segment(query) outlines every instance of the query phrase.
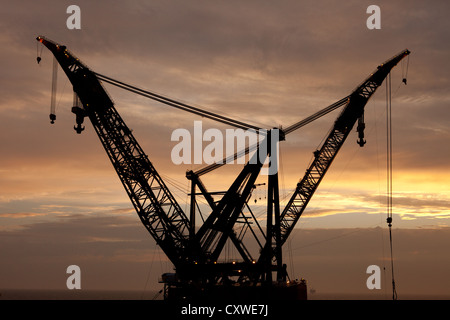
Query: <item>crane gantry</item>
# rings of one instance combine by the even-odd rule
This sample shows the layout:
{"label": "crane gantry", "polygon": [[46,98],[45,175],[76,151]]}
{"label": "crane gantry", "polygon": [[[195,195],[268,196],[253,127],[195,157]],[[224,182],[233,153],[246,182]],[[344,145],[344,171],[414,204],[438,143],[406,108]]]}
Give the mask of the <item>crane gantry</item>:
{"label": "crane gantry", "polygon": [[[279,198],[278,173],[268,175],[266,226],[262,227],[248,205],[252,193],[264,162],[274,151],[269,147],[263,152],[256,152],[243,168],[229,188],[223,192],[209,192],[200,177],[228,162],[216,163],[195,171],[188,171],[186,175],[191,184],[189,217],[182,209],[116,109],[102,82],[108,83],[176,108],[238,128],[261,131],[261,128],[186,104],[122,82],[92,71],[65,47],[40,35],[37,39],[50,50],[72,84],[75,93],[81,103],[71,108],[76,117],[77,133],[82,133],[82,124],[85,118],[89,119],[107,154],[141,221],[156,242],[174,265],[175,273],[162,275],[166,298],[193,298],[242,297],[247,296],[283,299],[306,299],[306,285],[304,281],[287,281],[288,276],[282,257],[282,248],[349,134],[358,120],[359,145],[364,146],[364,107],[394,66],[411,52],[404,50],[382,64],[349,95],[310,116],[284,129],[276,128],[268,130],[264,138],[270,140],[274,129],[282,142],[290,133],[334,110],[343,108],[320,148],[314,151],[314,158],[296,187],[286,206],[281,211]],[[196,201],[197,196],[203,196],[210,208],[209,214],[202,225],[196,229]],[[239,261],[221,261],[221,255],[228,240],[240,255]],[[257,254],[251,253],[244,243],[244,237],[249,229],[258,246]],[[255,150],[259,146],[251,146],[234,154],[234,158]],[[272,272],[276,272],[276,281],[272,277]],[[212,195],[221,197],[216,201]],[[236,225],[241,225],[239,231]],[[268,141],[267,146],[273,145]]]}

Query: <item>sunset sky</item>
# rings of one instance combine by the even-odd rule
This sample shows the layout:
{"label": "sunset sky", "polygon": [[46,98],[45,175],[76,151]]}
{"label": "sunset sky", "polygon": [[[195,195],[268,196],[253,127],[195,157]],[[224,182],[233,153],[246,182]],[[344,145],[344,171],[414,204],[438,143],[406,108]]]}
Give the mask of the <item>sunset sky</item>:
{"label": "sunset sky", "polygon": [[[406,48],[410,50],[409,64],[401,63],[392,72],[394,251],[399,294],[450,294],[450,193],[449,189],[450,85],[449,1],[444,1],[269,1],[1,1],[0,107],[0,288],[41,289],[65,289],[65,267],[75,263],[81,267],[84,289],[107,289],[160,290],[157,280],[161,273],[171,271],[170,264],[141,224],[90,123],[80,136],[74,132],[75,117],[72,113],[72,87],[64,73],[59,69],[55,125],[49,119],[53,58],[48,50],[37,44],[36,37],[41,35],[62,44],[95,72],[264,128],[288,126],[345,97],[384,61]],[[285,251],[289,271],[293,277],[305,277],[317,291],[373,293],[365,287],[366,267],[372,264],[389,267],[389,258],[386,217],[386,90],[384,82],[366,106],[366,145],[362,149],[356,144],[357,132],[351,133],[301,219]],[[194,121],[203,120],[203,128],[227,129],[224,125],[165,106],[105,84],[119,112],[183,208],[188,211],[186,169],[198,169],[203,165],[174,165],[170,157],[172,148],[171,133],[178,128],[193,130]],[[282,199],[288,198],[307,167],[314,151],[324,139],[339,113],[335,111],[291,134],[281,143],[280,184]],[[210,191],[226,190],[241,167],[232,165],[201,178]],[[68,30],[66,7],[75,3],[81,8],[81,30]],[[375,3],[381,8],[381,30],[368,30],[366,7]],[[257,212],[263,210],[263,199],[253,206]],[[382,291],[389,290],[390,278],[386,278]],[[407,67],[407,86],[401,83]],[[254,195],[258,198],[265,192],[263,187]],[[40,64],[36,62],[37,53],[43,58]]]}

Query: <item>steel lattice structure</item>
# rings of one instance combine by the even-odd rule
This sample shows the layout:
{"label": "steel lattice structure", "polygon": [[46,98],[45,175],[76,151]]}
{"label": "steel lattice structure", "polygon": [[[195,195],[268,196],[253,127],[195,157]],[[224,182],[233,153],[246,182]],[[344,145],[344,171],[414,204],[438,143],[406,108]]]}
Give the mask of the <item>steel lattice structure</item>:
{"label": "steel lattice structure", "polygon": [[[248,162],[227,191],[220,193],[221,198],[215,201],[199,177],[219,166],[212,165],[195,172],[189,171],[186,176],[191,182],[191,202],[189,219],[184,212],[117,111],[112,100],[102,85],[101,80],[177,108],[240,128],[258,128],[251,125],[196,108],[93,72],[63,46],[43,37],[36,38],[51,51],[66,74],[82,104],[71,109],[76,115],[77,133],[84,131],[82,124],[85,117],[89,118],[112,164],[140,219],[153,238],[175,266],[176,274],[163,276],[163,280],[168,290],[167,297],[187,297],[227,294],[243,296],[262,293],[266,296],[286,297],[279,292],[285,292],[297,297],[306,297],[306,286],[302,283],[292,286],[286,285],[287,273],[282,260],[282,248],[308,204],[355,124],[359,120],[360,145],[363,146],[363,118],[365,105],[395,65],[411,52],[405,50],[385,62],[348,96],[284,130],[278,129],[282,141],[291,132],[338,108],[344,107],[320,148],[314,152],[314,158],[296,187],[292,196],[281,212],[280,207],[277,173],[268,176],[268,188],[267,221],[264,231],[248,206],[248,202],[255,187],[255,183],[266,158],[275,151],[270,148],[264,153],[256,152],[254,156],[258,158]],[[206,220],[197,230],[195,225],[196,199],[200,195],[205,198],[211,210]],[[241,261],[221,262],[220,257],[227,241],[231,241],[241,257]],[[259,246],[259,256],[253,255],[244,243],[244,235],[249,229]],[[272,281],[272,271],[277,273],[277,282]],[[265,139],[272,138],[269,130]],[[242,226],[239,231],[236,227],[237,222]],[[244,152],[249,152],[252,148],[247,148]]]}

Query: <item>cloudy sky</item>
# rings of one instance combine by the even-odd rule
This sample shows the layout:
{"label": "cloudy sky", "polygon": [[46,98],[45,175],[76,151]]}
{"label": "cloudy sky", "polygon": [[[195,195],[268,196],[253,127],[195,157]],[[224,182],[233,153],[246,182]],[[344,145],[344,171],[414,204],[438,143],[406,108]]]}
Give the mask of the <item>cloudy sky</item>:
{"label": "cloudy sky", "polygon": [[[140,223],[90,123],[81,136],[74,132],[75,117],[70,111],[72,104],[72,88],[64,74],[59,70],[55,125],[49,124],[52,64],[52,55],[36,43],[35,37],[42,35],[64,45],[95,72],[262,127],[288,126],[346,96],[381,63],[406,48],[412,51],[408,63],[399,64],[392,72],[394,199],[394,242],[399,294],[449,294],[450,277],[446,273],[450,265],[448,254],[450,237],[449,146],[450,102],[448,1],[276,1],[2,1],[0,60],[3,66],[0,75],[0,288],[65,289],[65,268],[72,263],[82,266],[84,289],[158,289],[157,278],[161,273],[171,271],[171,266]],[[356,145],[357,133],[351,134],[307,209],[286,249],[289,271],[295,277],[305,277],[320,292],[370,292],[365,286],[365,268],[372,264],[389,267],[388,258],[385,199],[386,185],[386,90],[383,84],[366,106],[366,147]],[[185,210],[188,184],[184,176],[187,169],[197,169],[202,165],[174,165],[170,158],[172,148],[171,133],[178,128],[192,129],[196,116],[180,112],[105,84],[120,113]],[[334,112],[289,135],[281,145],[281,196],[288,197],[307,167],[313,152],[328,132],[338,113]],[[218,170],[202,179],[210,190],[225,190],[233,180],[239,167]],[[366,7],[375,3],[381,7],[381,30],[368,30]],[[68,30],[66,7],[75,3],[81,8],[81,30]],[[222,125],[203,119],[203,127],[225,129]],[[400,83],[408,67],[408,85]],[[254,206],[263,208],[264,198]],[[35,63],[38,54],[43,58],[40,64]]]}

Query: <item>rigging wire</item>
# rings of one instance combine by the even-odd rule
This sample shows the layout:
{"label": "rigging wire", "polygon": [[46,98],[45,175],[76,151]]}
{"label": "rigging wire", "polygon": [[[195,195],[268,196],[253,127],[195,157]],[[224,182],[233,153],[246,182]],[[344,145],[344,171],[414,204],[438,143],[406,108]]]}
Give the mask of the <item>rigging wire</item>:
{"label": "rigging wire", "polygon": [[[40,42],[37,42],[37,59],[36,57],[38,65],[42,59],[41,57],[44,45],[43,47],[42,43],[41,45]],[[41,50],[38,49],[40,48]]]}
{"label": "rigging wire", "polygon": [[409,54],[406,60],[406,67],[404,61],[402,61],[402,81],[406,86],[407,82],[407,77],[409,66]]}
{"label": "rigging wire", "polygon": [[[252,125],[233,119],[183,103],[155,93],[142,89],[95,72],[93,72],[99,80],[103,81],[120,88],[165,104],[194,114],[235,127],[248,130],[248,129],[252,129],[259,133],[264,135],[265,131],[261,132],[259,127]],[[306,125],[315,120],[348,103],[349,96],[347,96],[325,108],[302,120],[285,128],[282,132],[286,135]],[[222,163],[216,163],[203,168],[196,171],[195,174],[199,176],[209,172],[218,168],[229,161],[234,160],[241,156],[253,151],[257,148],[258,144],[248,147],[244,150],[239,151],[230,157],[226,157]]]}
{"label": "rigging wire", "polygon": [[57,57],[53,57],[53,63],[52,82],[51,100],[50,111],[50,116],[51,124],[53,124],[56,119],[55,111],[56,105],[56,100],[57,82],[57,78],[58,62],[56,58]]}
{"label": "rigging wire", "polygon": [[[380,171],[381,173],[380,160],[379,134],[378,131],[378,124],[382,117],[377,116],[376,110],[379,108],[373,107],[373,118],[375,119],[374,124],[374,129],[376,138],[374,139],[375,141],[376,151],[377,155],[376,160],[378,179],[378,199],[380,216],[380,220],[379,225],[384,221],[383,217],[381,216],[382,210],[381,211],[382,201],[381,182]],[[380,229],[381,253],[383,264],[383,275],[384,283],[383,287],[385,292],[385,296],[387,297],[387,287],[386,283],[387,279],[386,272],[386,261],[387,261],[385,252],[384,233],[383,229]]]}
{"label": "rigging wire", "polygon": [[386,169],[387,171],[387,221],[389,230],[390,250],[391,271],[392,283],[392,299],[397,301],[397,294],[395,285],[394,270],[393,248],[392,231],[392,172],[393,168],[392,163],[392,121],[391,88],[391,73],[389,73],[386,83],[386,130],[387,136],[386,140],[387,146],[387,155],[386,159],[387,165]]}
{"label": "rigging wire", "polygon": [[186,104],[152,92],[145,90],[139,88],[114,79],[98,73],[93,72],[97,77],[99,79],[112,85],[162,103],[173,107],[179,109],[213,120],[235,127],[247,130],[247,129],[251,129],[258,130],[261,129],[257,126],[249,124],[233,119],[208,111]]}
{"label": "rigging wire", "polygon": [[155,256],[157,249],[157,245],[155,242],[155,246],[153,252],[153,253],[150,264],[147,274],[147,275],[144,287],[141,293],[141,300],[145,299],[144,298],[144,294],[147,288],[148,283],[150,276],[150,275],[152,268],[155,257]]}

